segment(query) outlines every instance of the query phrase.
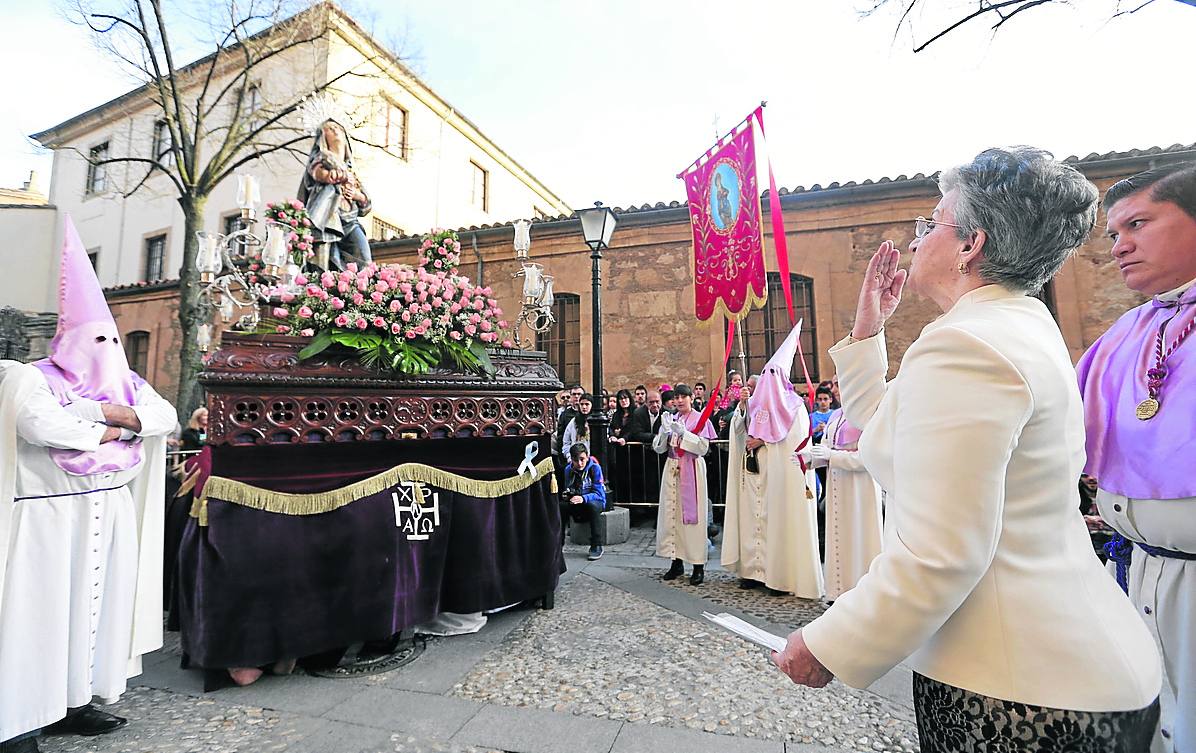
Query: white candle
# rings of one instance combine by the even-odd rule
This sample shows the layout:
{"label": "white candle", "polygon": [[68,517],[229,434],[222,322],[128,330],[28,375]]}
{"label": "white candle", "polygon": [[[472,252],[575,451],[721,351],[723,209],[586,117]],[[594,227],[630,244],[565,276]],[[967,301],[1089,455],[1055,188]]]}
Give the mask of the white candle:
{"label": "white candle", "polygon": [[286,261],[287,254],[286,247],[286,237],[284,227],[278,224],[271,223],[267,227],[267,237],[266,246],[263,256],[263,261],[266,265],[275,266],[282,266]]}
{"label": "white candle", "polygon": [[238,185],[237,204],[240,209],[253,209],[260,200],[260,190],[258,181],[256,177],[250,174],[237,174]]}

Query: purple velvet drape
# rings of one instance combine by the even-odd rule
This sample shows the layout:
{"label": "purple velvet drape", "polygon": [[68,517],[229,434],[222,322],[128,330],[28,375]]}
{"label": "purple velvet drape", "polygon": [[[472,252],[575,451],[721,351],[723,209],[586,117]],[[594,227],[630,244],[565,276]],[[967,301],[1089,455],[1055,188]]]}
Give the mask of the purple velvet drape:
{"label": "purple velvet drape", "polygon": [[[561,547],[561,521],[546,477],[521,492],[493,499],[479,499],[426,485],[427,505],[433,491],[439,495],[440,522],[425,540],[411,540],[398,528],[390,488],[322,515],[292,516],[266,512],[208,497],[206,528],[189,521],[179,548],[177,572],[177,616],[184,650],[191,666],[209,668],[257,666],[283,658],[309,656],[361,641],[382,639],[444,611],[474,612],[551,594],[565,568]],[[213,473],[278,491],[312,492],[338,488],[404,462],[421,462],[479,480],[513,476],[527,440],[463,439],[270,448],[213,448]]]}

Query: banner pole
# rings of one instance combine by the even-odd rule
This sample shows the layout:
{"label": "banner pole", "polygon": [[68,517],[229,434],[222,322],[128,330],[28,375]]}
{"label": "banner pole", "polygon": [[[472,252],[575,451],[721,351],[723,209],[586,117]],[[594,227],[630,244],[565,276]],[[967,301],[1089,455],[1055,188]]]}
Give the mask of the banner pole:
{"label": "banner pole", "polygon": [[737,327],[737,335],[739,343],[739,353],[740,371],[745,385],[749,377],[746,366],[746,351],[744,346],[743,331],[744,327]]}

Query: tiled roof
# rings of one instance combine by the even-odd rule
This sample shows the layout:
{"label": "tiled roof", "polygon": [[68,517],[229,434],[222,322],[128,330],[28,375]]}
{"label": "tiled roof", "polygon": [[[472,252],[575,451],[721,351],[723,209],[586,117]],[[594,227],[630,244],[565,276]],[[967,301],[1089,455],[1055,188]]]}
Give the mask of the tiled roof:
{"label": "tiled roof", "polygon": [[1152,147],[1145,149],[1135,149],[1124,152],[1111,151],[1103,154],[1091,153],[1082,158],[1073,155],[1065,159],[1066,163],[1083,164],[1102,161],[1127,159],[1165,154],[1175,154],[1196,151],[1196,143],[1190,144],[1174,144],[1168,147]]}
{"label": "tiled roof", "polygon": [[[851,189],[866,186],[937,181],[939,172],[929,174],[917,173],[912,176],[883,177],[876,180],[868,179],[861,182],[849,181],[845,183],[833,182],[825,186],[816,183],[809,187],[797,186],[791,189],[783,187],[778,189],[778,195],[783,196],[818,193],[843,189]],[[1153,147],[1122,152],[1092,153],[1082,158],[1074,155],[1063,159],[1067,163],[1081,165],[1162,155],[1189,152],[1196,158],[1196,143],[1186,145],[1178,143],[1168,147]],[[613,212],[622,215],[632,215],[646,212],[685,208],[687,203],[675,200],[667,202],[646,203],[640,206],[614,207]],[[508,221],[458,228],[455,232],[461,233],[492,229],[510,228],[514,221]],[[577,218],[576,213],[533,219],[533,224],[568,221]],[[383,243],[389,244],[420,237],[416,235],[400,235]],[[762,195],[767,196],[767,190]]]}
{"label": "tiled roof", "polygon": [[131,294],[137,292],[148,292],[178,287],[180,282],[179,278],[168,279],[149,281],[144,281],[122,284],[104,288],[105,295],[115,295],[119,296]]}
{"label": "tiled roof", "polygon": [[[883,177],[876,180],[867,179],[861,182],[851,181],[845,183],[833,182],[825,186],[814,184],[810,187],[798,186],[791,189],[783,187],[777,190],[780,196],[803,194],[814,194],[837,190],[870,186],[910,184],[936,180],[939,172],[929,174],[917,173],[912,176]],[[1167,147],[1158,147],[1122,152],[1092,153],[1084,157],[1070,156],[1063,161],[1071,164],[1088,165],[1162,155],[1192,152],[1196,158],[1196,143],[1186,145],[1178,144]],[[656,211],[685,208],[686,203],[678,201],[651,203],[638,206],[614,207],[614,211],[621,215],[633,215]],[[178,279],[133,283],[106,288],[105,293],[128,294],[136,290],[159,289],[178,285]],[[512,221],[457,228],[455,232],[462,233],[486,230],[499,230],[511,227]],[[398,245],[421,236],[418,235],[399,235],[392,239],[370,244],[376,246]],[[576,213],[532,220],[534,224],[569,221],[576,218]]]}

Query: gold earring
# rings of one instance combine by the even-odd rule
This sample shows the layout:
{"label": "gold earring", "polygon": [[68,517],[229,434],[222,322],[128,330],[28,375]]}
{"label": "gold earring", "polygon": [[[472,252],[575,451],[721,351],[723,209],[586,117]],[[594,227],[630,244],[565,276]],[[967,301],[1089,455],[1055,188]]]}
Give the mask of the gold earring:
{"label": "gold earring", "polygon": [[960,262],[958,266],[958,271],[961,276],[966,276],[968,273],[968,266],[966,262]]}

